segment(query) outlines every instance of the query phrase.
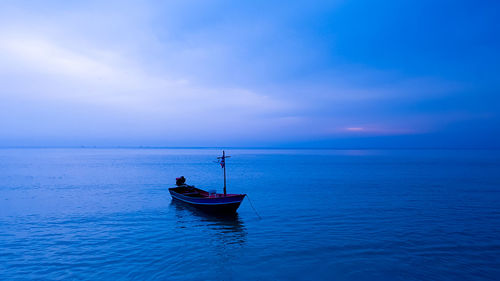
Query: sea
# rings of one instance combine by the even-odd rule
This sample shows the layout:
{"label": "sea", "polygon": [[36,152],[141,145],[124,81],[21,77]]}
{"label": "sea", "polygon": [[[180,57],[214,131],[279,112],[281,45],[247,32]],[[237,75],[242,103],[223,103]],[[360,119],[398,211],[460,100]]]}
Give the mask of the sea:
{"label": "sea", "polygon": [[248,195],[234,216],[212,216],[172,200],[167,189],[174,186],[176,177],[185,176],[188,183],[200,188],[223,190],[223,171],[215,158],[222,154],[222,149],[114,148],[0,148],[0,280],[500,280],[500,150],[337,150],[315,149],[226,149],[227,187],[229,193],[244,193]]}

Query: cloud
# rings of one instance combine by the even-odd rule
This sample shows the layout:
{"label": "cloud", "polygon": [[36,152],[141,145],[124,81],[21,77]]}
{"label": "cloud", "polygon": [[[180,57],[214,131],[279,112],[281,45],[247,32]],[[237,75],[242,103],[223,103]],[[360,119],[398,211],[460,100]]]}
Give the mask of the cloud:
{"label": "cloud", "polygon": [[[172,131],[208,136],[221,131],[220,126],[233,131],[242,126],[259,130],[266,129],[266,120],[260,116],[274,115],[291,107],[290,103],[247,89],[197,85],[186,79],[169,78],[168,73],[150,71],[132,58],[120,56],[108,49],[89,49],[84,46],[75,47],[64,45],[64,40],[60,41],[41,36],[16,32],[15,37],[4,33],[0,42],[0,71],[3,75],[3,97],[5,102],[12,100],[24,100],[37,101],[41,108],[22,113],[35,121],[30,125],[24,124],[22,130],[34,132],[32,127],[45,128],[47,132],[58,131],[66,135],[68,130],[79,130],[72,126],[84,122],[88,122],[78,127],[97,126],[99,132],[115,135],[112,131],[124,133],[119,122],[102,122],[120,116],[127,123],[133,125],[132,132],[147,135],[160,135],[151,131],[157,130],[161,133]],[[54,117],[43,113],[47,117],[36,120],[34,116],[55,105],[73,109],[69,112],[60,110],[53,113],[68,121],[67,126],[60,121],[54,122]],[[67,114],[85,114],[90,111],[97,115],[82,121],[82,117]],[[18,106],[3,113],[12,116],[17,111],[26,111]],[[34,131],[43,134],[43,129]],[[16,121],[6,116],[6,120]]]}
{"label": "cloud", "polygon": [[[310,5],[299,1],[285,7],[266,2],[249,4],[213,2],[200,3],[118,2],[44,2],[7,2],[0,4],[0,123],[2,140],[24,139],[34,144],[43,139],[48,142],[66,137],[71,144],[107,142],[117,144],[129,141],[135,144],[182,145],[248,144],[352,136],[407,135],[432,133],[452,123],[484,116],[483,122],[497,118],[491,105],[487,106],[482,100],[496,100],[493,95],[478,90],[478,85],[451,75],[439,75],[439,65],[427,72],[415,71],[409,66],[401,67],[401,60],[393,64],[379,64],[380,58],[370,56],[370,46],[357,44],[361,42],[350,34],[349,17],[337,14],[344,7],[342,3]],[[381,34],[369,39],[374,44],[385,37]],[[363,64],[353,55],[362,51]],[[391,46],[383,42],[389,51]],[[342,49],[347,45],[353,49]]]}

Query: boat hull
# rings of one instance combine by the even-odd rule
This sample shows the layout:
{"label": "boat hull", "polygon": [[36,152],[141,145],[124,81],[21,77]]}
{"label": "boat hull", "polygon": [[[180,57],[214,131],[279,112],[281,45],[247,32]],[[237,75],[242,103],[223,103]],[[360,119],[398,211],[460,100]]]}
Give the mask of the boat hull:
{"label": "boat hull", "polygon": [[222,196],[210,198],[211,197],[193,197],[184,195],[173,190],[176,188],[170,188],[169,191],[173,199],[177,200],[184,203],[197,208],[206,212],[222,214],[226,214],[235,213],[238,208],[246,195],[244,194],[233,194],[226,196]]}

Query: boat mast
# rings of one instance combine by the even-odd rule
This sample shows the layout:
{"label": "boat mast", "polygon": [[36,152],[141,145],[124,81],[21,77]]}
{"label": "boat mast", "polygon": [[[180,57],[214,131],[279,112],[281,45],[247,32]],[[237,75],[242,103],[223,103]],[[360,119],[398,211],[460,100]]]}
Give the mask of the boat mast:
{"label": "boat mast", "polygon": [[221,159],[220,162],[224,170],[224,195],[225,197],[227,193],[226,192],[226,174],[225,159],[231,157],[229,156],[225,156],[225,152],[223,149],[223,153],[222,157],[218,157],[216,158]]}
{"label": "boat mast", "polygon": [[224,162],[224,168],[223,166],[224,172],[224,196],[226,196],[226,173],[225,158],[226,158],[225,156],[225,152],[223,149],[223,154],[222,158]]}

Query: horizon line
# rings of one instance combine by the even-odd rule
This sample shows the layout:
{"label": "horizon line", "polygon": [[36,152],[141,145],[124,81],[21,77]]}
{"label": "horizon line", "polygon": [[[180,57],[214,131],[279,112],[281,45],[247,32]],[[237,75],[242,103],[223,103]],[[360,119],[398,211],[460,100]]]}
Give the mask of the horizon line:
{"label": "horizon line", "polygon": [[359,146],[347,147],[308,146],[159,146],[137,145],[132,146],[120,145],[81,145],[59,146],[61,145],[53,146],[50,145],[46,146],[0,146],[0,149],[263,149],[270,150],[274,149],[279,150],[355,150],[500,150],[500,147],[442,147],[438,146],[432,147],[393,147],[369,146],[363,147]]}

